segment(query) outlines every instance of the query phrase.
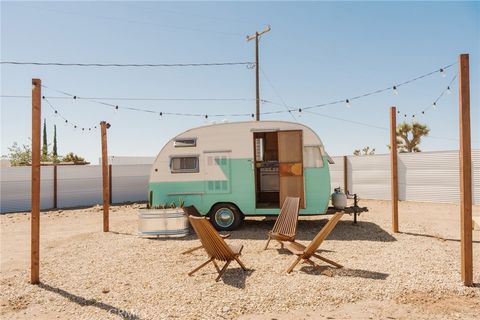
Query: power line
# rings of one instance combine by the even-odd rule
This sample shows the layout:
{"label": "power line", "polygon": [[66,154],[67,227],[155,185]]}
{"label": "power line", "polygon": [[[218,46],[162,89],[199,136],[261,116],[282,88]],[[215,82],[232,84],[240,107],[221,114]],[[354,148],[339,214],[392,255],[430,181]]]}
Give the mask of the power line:
{"label": "power line", "polygon": [[297,120],[293,113],[289,110],[289,108],[282,97],[276,89],[275,87],[269,78],[264,71],[263,68],[260,68],[260,70],[265,78],[276,95],[280,100],[287,111],[292,117],[295,121]]}
{"label": "power line", "polygon": [[193,67],[216,66],[226,66],[245,65],[249,66],[255,64],[252,62],[225,62],[203,63],[180,63],[168,64],[164,63],[158,64],[126,64],[108,63],[104,64],[100,63],[71,63],[49,62],[31,62],[9,61],[0,61],[0,64],[5,65],[24,65],[47,66],[56,66],[69,67],[73,66],[80,67]]}

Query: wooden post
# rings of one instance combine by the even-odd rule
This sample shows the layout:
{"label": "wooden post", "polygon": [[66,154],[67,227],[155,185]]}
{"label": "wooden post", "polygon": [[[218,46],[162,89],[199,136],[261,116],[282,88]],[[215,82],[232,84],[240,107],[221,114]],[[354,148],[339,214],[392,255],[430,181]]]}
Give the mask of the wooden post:
{"label": "wooden post", "polygon": [[57,203],[57,166],[58,165],[54,164],[53,169],[53,208],[56,209],[57,209],[58,206]]}
{"label": "wooden post", "polygon": [[396,123],[396,107],[392,106],[390,109],[390,135],[391,157],[391,190],[392,212],[392,232],[397,233],[399,232],[398,221],[398,173],[397,152]]}
{"label": "wooden post", "polygon": [[459,100],[460,154],[460,197],[461,202],[460,206],[461,234],[461,270],[462,280],[465,286],[473,286],[473,259],[472,224],[472,180],[471,173],[472,169],[471,158],[471,140],[470,117],[470,101],[469,66],[469,54],[461,54],[459,58]]}
{"label": "wooden post", "polygon": [[111,126],[104,121],[100,122],[101,130],[102,159],[102,166],[103,188],[103,231],[108,233],[109,229],[109,183],[108,164],[107,141],[107,129]]}
{"label": "wooden post", "polygon": [[40,181],[41,177],[40,160],[40,147],[41,125],[41,79],[32,79],[32,144],[31,183],[31,265],[31,275],[30,282],[37,285],[40,281],[39,277],[40,249]]}
{"label": "wooden post", "polygon": [[348,194],[348,160],[347,156],[344,156],[343,159],[344,169],[343,167],[344,179],[344,190],[345,194]]}
{"label": "wooden post", "polygon": [[108,172],[109,180],[109,204],[112,204],[112,164],[109,164],[108,166],[109,170]]}

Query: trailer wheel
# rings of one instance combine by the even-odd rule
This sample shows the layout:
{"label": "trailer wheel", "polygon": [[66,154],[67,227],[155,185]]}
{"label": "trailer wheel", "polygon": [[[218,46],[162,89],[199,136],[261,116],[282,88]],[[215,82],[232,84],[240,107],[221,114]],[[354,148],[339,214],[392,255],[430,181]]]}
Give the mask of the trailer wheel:
{"label": "trailer wheel", "polygon": [[238,228],[242,221],[242,215],[239,211],[237,207],[231,204],[225,203],[219,203],[214,206],[210,211],[209,215],[210,221],[215,228],[220,231],[230,231],[234,230]]}

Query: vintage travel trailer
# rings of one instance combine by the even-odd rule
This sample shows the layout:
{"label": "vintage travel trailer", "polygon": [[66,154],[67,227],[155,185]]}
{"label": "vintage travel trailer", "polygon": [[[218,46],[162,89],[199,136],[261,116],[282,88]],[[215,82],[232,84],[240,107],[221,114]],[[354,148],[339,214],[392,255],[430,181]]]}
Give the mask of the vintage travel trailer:
{"label": "vintage travel trailer", "polygon": [[299,123],[279,121],[250,121],[241,122],[212,124],[188,130],[171,139],[159,153],[152,167],[149,184],[150,201],[152,206],[183,202],[187,205],[194,205],[203,215],[209,215],[212,224],[219,230],[232,230],[238,227],[246,215],[277,215],[286,196],[300,196],[300,215],[322,214],[326,212],[329,204],[330,190],[329,158],[320,139],[313,130]]}

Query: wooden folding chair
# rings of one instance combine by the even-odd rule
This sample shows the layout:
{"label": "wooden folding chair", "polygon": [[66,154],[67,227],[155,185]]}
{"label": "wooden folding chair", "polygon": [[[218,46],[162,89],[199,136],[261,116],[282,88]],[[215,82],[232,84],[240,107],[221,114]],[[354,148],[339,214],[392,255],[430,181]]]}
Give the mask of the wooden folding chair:
{"label": "wooden folding chair", "polygon": [[321,256],[316,253],[317,250],[321,244],[331,232],[335,227],[338,222],[342,217],[343,213],[336,213],[331,217],[327,223],[319,232],[311,242],[306,246],[296,242],[289,243],[286,247],[289,251],[298,256],[296,259],[287,270],[287,273],[290,273],[301,260],[305,261],[313,266],[317,266],[311,259],[311,257],[315,257],[338,268],[342,268],[343,266],[335,262]]}
{"label": "wooden folding chair", "polygon": [[[186,206],[182,207],[182,208],[184,212],[187,217],[191,216],[198,217],[203,217],[193,204],[192,206]],[[197,250],[203,248],[203,245],[200,245],[187,250],[181,253],[182,254],[187,254]],[[225,239],[226,238],[230,237],[230,234],[220,234],[221,237]]]}
{"label": "wooden folding chair", "polygon": [[[189,277],[191,275],[211,262],[213,263],[216,269],[219,274],[215,281],[218,281],[222,277],[230,263],[235,260],[245,272],[247,269],[239,259],[244,245],[238,246],[228,245],[206,218],[200,217],[189,216],[189,220],[209,257],[209,259],[198,267],[188,273]],[[225,261],[225,265],[220,269],[216,261]]]}
{"label": "wooden folding chair", "polygon": [[268,246],[271,239],[277,240],[281,244],[283,249],[283,241],[288,241],[292,242],[295,240],[298,221],[299,206],[300,198],[296,197],[286,197],[278,217],[271,231],[268,232],[268,239],[266,244],[264,250],[266,250]]}

